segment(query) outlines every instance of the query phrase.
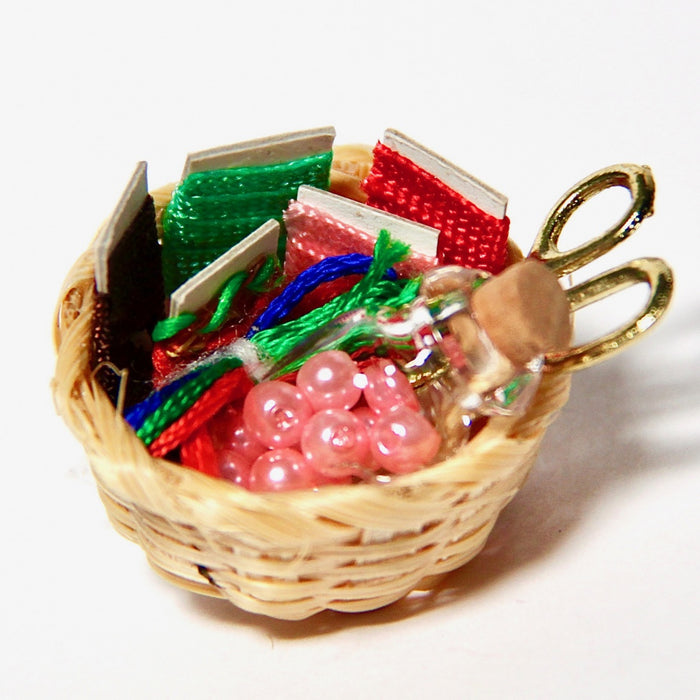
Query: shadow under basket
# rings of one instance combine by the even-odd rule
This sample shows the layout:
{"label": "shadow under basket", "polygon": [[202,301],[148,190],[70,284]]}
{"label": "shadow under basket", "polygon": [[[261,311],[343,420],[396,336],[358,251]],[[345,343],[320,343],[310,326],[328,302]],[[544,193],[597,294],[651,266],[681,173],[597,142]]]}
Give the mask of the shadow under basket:
{"label": "shadow under basket", "polygon": [[277,493],[255,493],[165,460],[153,458],[104,393],[93,374],[90,359],[94,290],[92,255],[88,251],[72,268],[59,301],[55,339],[58,356],[53,388],[57,409],[86,450],[100,495],[112,524],[121,535],[140,544],[154,569],[171,582],[197,593],[227,599],[241,609],[279,619],[302,619],[326,609],[348,612],[369,611],[389,604],[416,590],[430,590],[447,573],[467,563],[482,549],[498,515],[522,485],[534,461],[545,431],[569,397],[570,375],[564,372],[546,374],[526,415],[492,418],[473,440],[447,460],[423,470],[393,478],[388,484],[362,484]]}

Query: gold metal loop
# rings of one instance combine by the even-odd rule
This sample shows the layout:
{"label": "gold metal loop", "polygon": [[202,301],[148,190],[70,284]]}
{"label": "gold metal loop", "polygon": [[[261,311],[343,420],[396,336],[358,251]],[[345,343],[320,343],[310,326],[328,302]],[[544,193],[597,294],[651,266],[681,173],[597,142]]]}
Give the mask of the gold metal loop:
{"label": "gold metal loop", "polygon": [[633,321],[597,340],[572,348],[566,352],[549,354],[545,358],[545,371],[576,371],[593,365],[624,349],[629,343],[635,340],[655,324],[668,308],[673,288],[673,275],[667,264],[658,258],[641,258],[615,268],[567,290],[567,296],[573,313],[577,310],[639,283],[646,283],[649,287],[649,300],[639,316]]}
{"label": "gold metal loop", "polygon": [[[533,243],[530,255],[543,261],[552,271],[561,276],[576,270],[604,254],[630,235],[647,215],[652,215],[655,187],[650,167],[631,164],[619,164],[602,169],[575,185],[560,198],[551,211]],[[582,204],[600,192],[614,186],[622,186],[629,190],[631,197],[630,207],[624,216],[603,234],[574,249],[561,252],[558,247],[558,242],[567,221]]]}

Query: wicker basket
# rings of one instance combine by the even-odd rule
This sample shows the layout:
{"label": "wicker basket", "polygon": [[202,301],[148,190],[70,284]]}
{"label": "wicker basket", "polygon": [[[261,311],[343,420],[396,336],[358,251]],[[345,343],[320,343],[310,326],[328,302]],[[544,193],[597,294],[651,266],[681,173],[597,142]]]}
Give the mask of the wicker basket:
{"label": "wicker basket", "polygon": [[[193,592],[227,599],[241,609],[281,619],[303,619],[325,609],[350,612],[366,611],[390,604],[414,590],[430,590],[444,574],[465,564],[481,550],[501,510],[512,499],[529,473],[545,431],[569,398],[570,374],[558,370],[544,375],[535,399],[524,416],[492,418],[469,444],[441,464],[393,479],[387,484],[360,484],[281,493],[254,493],[167,461],[153,458],[115,409],[95,379],[90,364],[94,288],[91,252],[86,252],[71,270],[59,300],[55,341],[58,355],[53,389],[58,410],[86,450],[102,501],[117,532],[142,546],[152,567],[167,579]],[[172,187],[153,193],[159,212],[167,203]]]}
{"label": "wicker basket", "polygon": [[414,589],[427,589],[442,575],[464,564],[480,551],[501,509],[511,500],[529,472],[546,429],[569,397],[569,375],[546,375],[531,409],[523,417],[492,419],[467,447],[440,465],[393,479],[390,484],[325,487],[316,491],[256,494],[161,459],[154,459],[112,405],[91,373],[89,353],[93,305],[92,257],[86,253],[71,271],[61,297],[56,335],[58,353],[54,391],[57,408],[85,448],[107,513],[116,530],[143,547],[153,568],[168,579],[197,593],[226,598],[245,610],[282,619],[301,619],[325,609],[354,612],[374,609],[397,600]]}

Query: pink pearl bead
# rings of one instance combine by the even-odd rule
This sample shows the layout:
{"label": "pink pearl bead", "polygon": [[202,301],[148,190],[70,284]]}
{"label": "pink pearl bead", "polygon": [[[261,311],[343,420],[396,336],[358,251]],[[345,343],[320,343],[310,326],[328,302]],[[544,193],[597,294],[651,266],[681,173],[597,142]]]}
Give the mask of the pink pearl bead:
{"label": "pink pearl bead", "polygon": [[216,449],[233,451],[241,455],[250,465],[266,448],[253,435],[244,422],[240,405],[236,406],[230,404],[216,414],[208,424],[209,433]]}
{"label": "pink pearl bead", "polygon": [[377,417],[377,413],[367,406],[360,406],[352,409],[352,414],[362,422],[368,431],[375,424]]}
{"label": "pink pearl bead", "polygon": [[405,406],[400,406],[392,411],[380,416],[370,431],[370,442],[372,454],[377,464],[392,473],[406,473],[414,471],[430,463],[436,456],[440,446],[441,439],[438,433],[428,420],[418,413]]}
{"label": "pink pearl bead", "polygon": [[322,480],[302,454],[296,450],[289,448],[269,450],[259,457],[252,465],[248,490],[259,492],[272,491],[277,492],[305,488],[310,488],[317,485]]}
{"label": "pink pearl bead", "polygon": [[406,377],[392,361],[381,359],[365,368],[364,373],[367,379],[367,385],[364,390],[364,395],[369,407],[380,414],[400,406],[405,406],[417,411],[419,407],[419,403],[414,391]]}
{"label": "pink pearl bead", "polygon": [[251,469],[251,463],[244,456],[237,452],[229,449],[224,449],[217,454],[218,458],[219,474],[222,478],[232,482],[244,488],[248,488]]}
{"label": "pink pearl bead", "polygon": [[306,396],[316,411],[332,408],[348,409],[355,405],[361,396],[362,388],[355,383],[359,374],[356,364],[346,352],[330,350],[322,352],[306,361],[299,371],[296,382],[297,386]]}
{"label": "pink pearl bead", "polygon": [[293,385],[280,381],[268,381],[257,385],[250,390],[244,402],[243,419],[246,427],[255,438],[264,445],[271,448],[289,447],[299,443],[303,427],[312,415],[312,408],[302,393]]}
{"label": "pink pearl bead", "polygon": [[302,433],[301,444],[303,454],[317,472],[329,478],[337,478],[360,473],[363,467],[369,463],[370,457],[369,441],[367,431],[362,422],[349,411],[341,409],[328,409],[315,414],[306,425]]}

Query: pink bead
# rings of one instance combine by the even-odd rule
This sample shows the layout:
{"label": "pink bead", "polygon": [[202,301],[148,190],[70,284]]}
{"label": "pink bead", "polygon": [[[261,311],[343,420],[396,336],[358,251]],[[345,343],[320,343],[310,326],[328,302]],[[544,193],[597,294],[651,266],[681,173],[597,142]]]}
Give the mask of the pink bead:
{"label": "pink bead", "polygon": [[244,423],[240,404],[236,406],[230,404],[216,414],[208,424],[208,430],[216,449],[233,451],[241,455],[250,465],[266,448],[254,436]]}
{"label": "pink bead", "polygon": [[310,464],[299,451],[289,448],[284,448],[267,451],[254,462],[251,469],[248,490],[259,492],[271,491],[275,492],[314,487],[323,480],[313,469]]}
{"label": "pink bead", "polygon": [[406,406],[416,411],[419,409],[419,403],[414,391],[406,377],[392,361],[381,359],[365,368],[364,373],[367,380],[367,385],[364,390],[364,396],[369,406],[376,412],[381,413],[392,410],[398,406]]}
{"label": "pink bead", "polygon": [[244,402],[243,419],[246,427],[255,438],[264,445],[271,448],[289,447],[299,443],[303,427],[312,415],[312,408],[302,393],[293,385],[280,381],[268,381],[257,385],[250,390]]}
{"label": "pink bead", "polygon": [[373,456],[377,464],[392,473],[406,473],[414,471],[432,462],[440,447],[441,438],[429,421],[420,414],[403,405],[392,411],[380,416],[370,431],[370,443]]}
{"label": "pink bead", "polygon": [[360,406],[352,409],[352,414],[362,422],[368,431],[373,426],[376,421],[378,414],[373,411],[372,409],[367,406]]}
{"label": "pink bead", "polygon": [[346,352],[330,350],[322,352],[306,361],[299,371],[296,382],[297,386],[306,396],[316,411],[332,408],[348,409],[355,405],[361,396],[362,388],[356,383],[359,374],[356,364]]}
{"label": "pink bead", "polygon": [[303,454],[317,472],[329,478],[338,478],[360,473],[370,460],[369,440],[367,430],[362,422],[349,411],[341,409],[328,409],[315,414],[306,425],[302,433],[301,444]]}
{"label": "pink bead", "polygon": [[251,463],[244,456],[237,452],[229,449],[224,449],[219,452],[217,456],[218,458],[219,474],[222,478],[232,482],[244,488],[248,488],[251,469]]}

